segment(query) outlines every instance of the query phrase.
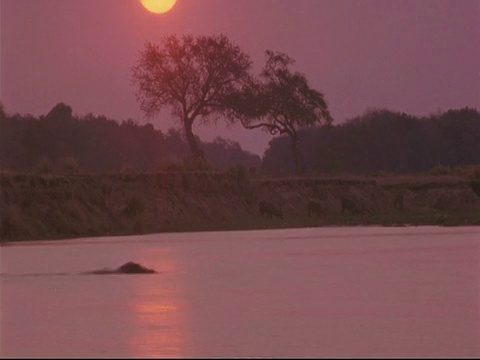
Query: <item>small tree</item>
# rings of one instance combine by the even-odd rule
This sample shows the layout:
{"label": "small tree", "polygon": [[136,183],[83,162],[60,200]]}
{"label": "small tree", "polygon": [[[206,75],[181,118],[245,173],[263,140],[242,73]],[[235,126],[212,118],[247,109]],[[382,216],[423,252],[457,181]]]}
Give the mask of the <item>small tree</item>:
{"label": "small tree", "polygon": [[203,159],[203,153],[199,147],[192,130],[193,123],[199,118],[206,122],[215,121],[222,115],[227,115],[226,119],[231,119],[229,111],[225,104],[225,100],[231,93],[239,90],[243,83],[248,77],[251,64],[249,57],[245,54],[224,35],[206,37],[202,36],[194,38],[190,36],[184,36],[180,39],[174,35],[163,38],[162,46],[147,43],[138,63],[133,69],[133,83],[138,86],[137,99],[140,103],[141,108],[147,116],[151,117],[165,107],[169,107],[173,115],[182,125],[191,151],[196,159]]}
{"label": "small tree", "polygon": [[298,155],[298,129],[310,126],[324,122],[329,124],[333,121],[324,98],[323,94],[309,87],[307,80],[304,75],[297,72],[292,73],[287,66],[294,64],[294,60],[285,54],[266,50],[267,59],[266,64],[261,73],[259,82],[250,84],[240,95],[233,99],[233,107],[243,115],[241,119],[243,126],[249,129],[262,128],[272,135],[287,134],[291,140],[293,157],[297,174],[301,171]]}

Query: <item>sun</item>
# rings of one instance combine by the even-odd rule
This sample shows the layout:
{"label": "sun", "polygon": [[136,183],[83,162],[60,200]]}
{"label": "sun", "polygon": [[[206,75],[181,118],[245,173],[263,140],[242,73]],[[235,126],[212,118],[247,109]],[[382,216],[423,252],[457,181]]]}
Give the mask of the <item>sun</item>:
{"label": "sun", "polygon": [[175,4],[177,0],[140,0],[140,1],[145,8],[149,11],[153,13],[160,14],[167,12],[172,9]]}

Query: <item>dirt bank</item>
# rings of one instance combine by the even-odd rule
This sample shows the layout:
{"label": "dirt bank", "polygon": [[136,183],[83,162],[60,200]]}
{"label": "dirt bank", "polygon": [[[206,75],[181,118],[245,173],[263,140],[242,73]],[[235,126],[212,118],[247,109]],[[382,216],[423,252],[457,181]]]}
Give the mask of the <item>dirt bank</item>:
{"label": "dirt bank", "polygon": [[[0,178],[0,236],[2,241],[26,240],[149,233],[154,232],[244,229],[381,224],[385,225],[422,224],[463,225],[480,225],[480,183],[462,177],[442,176],[417,176],[364,178],[342,177],[273,179],[246,176],[243,172],[232,171],[225,173],[201,172],[186,173],[83,175],[36,175],[2,174]],[[259,201],[269,202],[283,213],[283,218],[260,216]]]}

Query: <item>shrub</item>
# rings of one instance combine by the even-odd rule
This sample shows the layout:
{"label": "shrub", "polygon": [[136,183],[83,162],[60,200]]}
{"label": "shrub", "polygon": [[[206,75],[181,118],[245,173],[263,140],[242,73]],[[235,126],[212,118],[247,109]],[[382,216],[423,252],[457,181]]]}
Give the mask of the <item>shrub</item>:
{"label": "shrub", "polygon": [[480,166],[475,166],[473,170],[473,177],[474,179],[479,181],[480,183]]}
{"label": "shrub", "polygon": [[53,172],[53,168],[49,160],[45,158],[42,158],[37,165],[35,169],[35,173],[40,174],[50,174]]}
{"label": "shrub", "polygon": [[452,171],[450,167],[443,165],[436,165],[436,166],[431,169],[430,169],[429,173],[433,175],[446,175],[451,174]]}
{"label": "shrub", "polygon": [[205,159],[200,159],[195,157],[189,156],[191,157],[185,157],[182,161],[182,165],[183,171],[208,171],[213,169],[213,166]]}
{"label": "shrub", "polygon": [[243,165],[239,164],[230,167],[227,171],[228,176],[234,179],[238,182],[246,182],[249,178],[247,169]]}
{"label": "shrub", "polygon": [[66,173],[70,174],[79,173],[80,171],[80,167],[76,158],[69,156],[64,156],[60,161],[59,165],[59,169],[61,173]]}
{"label": "shrub", "polygon": [[472,181],[471,180],[470,185],[472,189],[476,194],[478,196],[480,196],[480,180],[476,180],[478,181]]}

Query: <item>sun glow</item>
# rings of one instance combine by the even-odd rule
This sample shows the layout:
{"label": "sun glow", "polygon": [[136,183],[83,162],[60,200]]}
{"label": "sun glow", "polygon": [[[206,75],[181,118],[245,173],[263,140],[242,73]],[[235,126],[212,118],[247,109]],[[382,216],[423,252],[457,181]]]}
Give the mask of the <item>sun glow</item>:
{"label": "sun glow", "polygon": [[177,0],[140,0],[141,4],[149,11],[153,13],[160,14],[167,12],[172,9],[175,4]]}

